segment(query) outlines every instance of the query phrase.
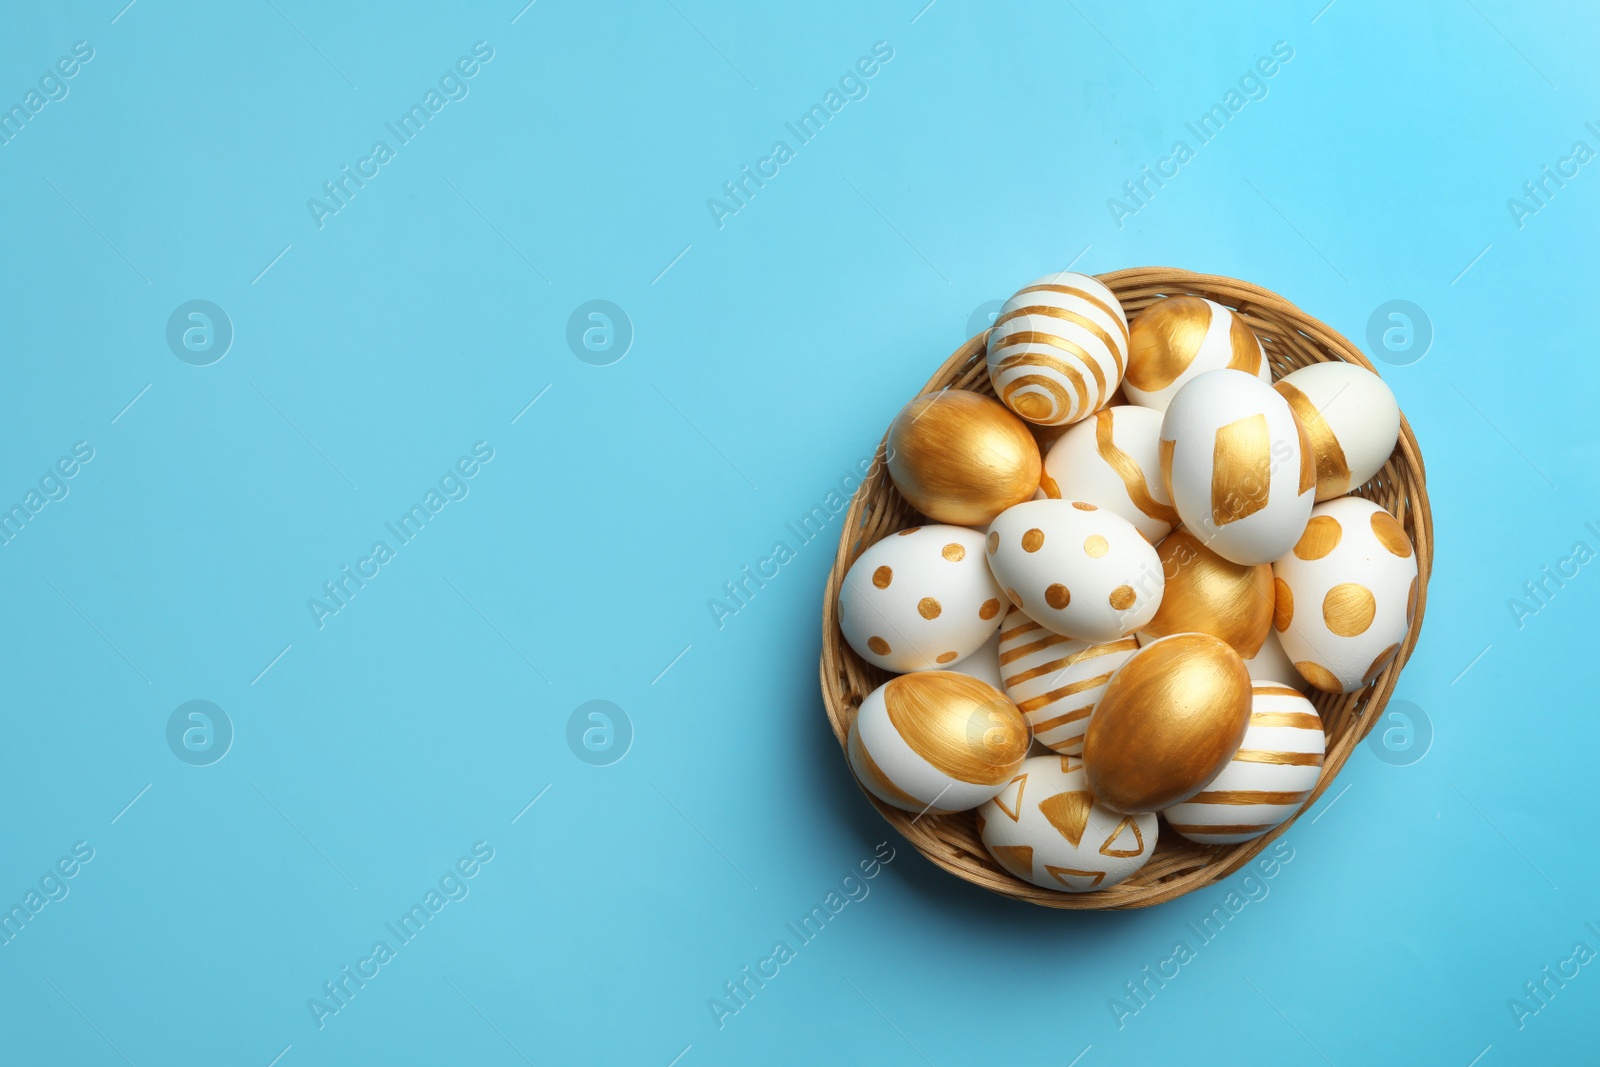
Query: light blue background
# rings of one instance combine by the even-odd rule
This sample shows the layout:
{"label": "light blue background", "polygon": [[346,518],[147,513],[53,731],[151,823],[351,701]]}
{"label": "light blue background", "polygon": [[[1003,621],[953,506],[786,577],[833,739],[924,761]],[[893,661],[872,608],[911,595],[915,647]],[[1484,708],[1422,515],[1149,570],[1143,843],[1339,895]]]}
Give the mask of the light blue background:
{"label": "light blue background", "polygon": [[[96,2],[10,8],[0,20],[0,99],[8,108],[81,39],[95,56],[0,153],[0,503],[9,508],[78,440],[95,456],[0,554],[5,759],[0,794],[0,904],[16,903],[79,840],[96,854],[0,954],[5,1063],[139,1064],[752,1063],[1514,1063],[1592,1056],[1600,967],[1585,967],[1519,1029],[1507,1002],[1600,926],[1591,665],[1599,578],[1585,567],[1519,628],[1507,602],[1582,541],[1599,550],[1592,338],[1600,162],[1590,162],[1519,229],[1506,202],[1600,123],[1593,6],[1482,0],[1214,5],[672,2],[400,4]],[[1000,900],[938,872],[892,835],[850,782],[817,696],[818,612],[838,519],[719,630],[706,604],[872,450],[889,418],[964,336],[973,310],[1068,262],[1090,272],[1161,263],[1245,278],[1278,291],[1363,345],[1374,308],[1404,298],[1424,308],[1436,336],[1424,360],[1384,369],[1426,452],[1438,542],[1424,635],[1399,687],[1435,734],[1422,760],[1395,767],[1363,747],[1316,811],[1286,835],[1294,857],[1210,945],[1187,930],[1225,897],[1222,887],[1136,914],[1061,914]],[[479,840],[495,850],[470,887],[320,1030],[306,1005]],[[321,230],[305,205],[480,39],[495,58]],[[305,605],[480,440],[495,459],[320,630]],[[897,858],[722,1029],[706,1005],[887,838]],[[894,59],[720,230],[706,205],[881,40]],[[217,702],[237,733],[220,763],[189,767],[166,747],[167,717],[191,698]],[[225,307],[236,335],[224,360],[196,368],[167,349],[167,317],[192,298]],[[626,308],[636,338],[621,362],[596,368],[567,348],[567,317],[591,298]],[[567,716],[591,698],[620,704],[636,734],[621,762],[590,767],[567,748]],[[1295,55],[1206,146],[1184,130],[1280,40]],[[1121,229],[1105,202],[1182,138],[1196,157]],[[1109,1001],[1182,938],[1198,956],[1119,1029]]]}

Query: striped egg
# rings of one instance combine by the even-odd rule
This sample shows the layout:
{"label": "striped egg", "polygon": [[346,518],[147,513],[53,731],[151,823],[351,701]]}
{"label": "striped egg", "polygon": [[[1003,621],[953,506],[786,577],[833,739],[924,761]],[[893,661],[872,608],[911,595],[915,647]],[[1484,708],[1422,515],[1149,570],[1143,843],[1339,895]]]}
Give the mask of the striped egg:
{"label": "striped egg", "polygon": [[981,841],[999,866],[1015,876],[1040,887],[1065,892],[1086,892],[1108,888],[1130,877],[1148,861],[1156,847],[1160,824],[1155,814],[1123,815],[1097,802],[1090,791],[1080,758],[1051,755],[1028,757],[998,795],[981,806],[976,814]]}
{"label": "striped egg", "polygon": [[946,667],[980,648],[999,627],[1004,599],[984,559],[984,537],[981,532],[958,526],[930,525],[902,530],[871,545],[849,568],[839,594],[839,624],[846,641],[857,654],[875,666],[898,674]]}
{"label": "striped egg", "polygon": [[1250,566],[1273,562],[1290,549],[1303,531],[1315,500],[1314,458],[1304,432],[1286,400],[1269,385],[1246,373],[1226,369],[1207,372],[1189,381],[1170,402],[1163,419],[1159,447],[1162,480],[1184,526],[1209,549],[1233,563]]}
{"label": "striped egg", "polygon": [[1306,432],[1314,453],[1317,483],[1316,500],[1321,502],[1347,493],[1372,478],[1390,458],[1398,438],[1401,416],[1394,394],[1378,375],[1363,367],[1340,360],[1309,365],[1284,376],[1273,387],[1286,398]]}
{"label": "striped egg", "polygon": [[1301,693],[1277,681],[1253,684],[1250,722],[1238,752],[1203,792],[1162,812],[1171,828],[1190,840],[1203,845],[1232,844],[1252,839],[1282,824],[1300,808],[1316,785],[1325,754],[1325,734],[1315,707]]}
{"label": "striped egg", "polygon": [[987,368],[997,396],[1020,417],[1037,424],[1051,426],[1077,422],[1105,404],[1121,380],[1128,357],[1128,320],[1116,296],[1097,279],[1083,274],[1064,272],[1043,276],[1017,292],[1001,307],[987,341]]}
{"label": "striped egg", "polygon": [[1204,372],[1226,368],[1242,371],[1270,384],[1271,372],[1261,344],[1245,322],[1230,309],[1205,298],[1182,296],[1160,300],[1140,312],[1132,323],[1124,391],[1130,402],[1163,412],[1181,387]]}
{"label": "striped egg", "polygon": [[896,677],[871,692],[863,701],[847,734],[847,757],[856,776],[866,790],[885,803],[908,811],[941,814],[973,808],[996,795],[1014,776],[1029,748],[1028,728],[1014,705],[999,690],[966,675],[945,671],[932,671]]}
{"label": "striped egg", "polygon": [[999,632],[999,660],[1005,693],[1019,708],[1038,742],[1061,754],[1079,756],[1089,717],[1112,674],[1138,647],[1133,636],[1096,644],[1050,632],[1013,605],[1007,612]]}
{"label": "striped egg", "polygon": [[1274,623],[1284,650],[1300,674],[1317,689],[1332,693],[1349,693],[1372,683],[1398,650],[1413,619],[1418,593],[1418,567],[1412,544],[1398,520],[1376,503],[1359,497],[1340,497],[1317,505],[1304,532],[1292,550],[1274,563]]}
{"label": "striped egg", "polygon": [[1160,477],[1159,444],[1162,416],[1158,411],[1135,405],[1119,405],[1098,410],[1093,417],[1073,425],[1051,446],[1045,457],[1040,493],[1050,498],[1086,501],[1113,512],[1132,522],[1146,540],[1156,544],[1179,522]]}

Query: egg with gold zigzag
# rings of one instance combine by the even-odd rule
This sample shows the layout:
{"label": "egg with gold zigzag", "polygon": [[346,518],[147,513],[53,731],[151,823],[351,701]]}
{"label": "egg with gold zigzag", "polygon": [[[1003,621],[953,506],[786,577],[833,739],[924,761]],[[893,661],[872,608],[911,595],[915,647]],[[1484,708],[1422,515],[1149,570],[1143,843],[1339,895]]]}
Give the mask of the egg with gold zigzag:
{"label": "egg with gold zigzag", "polygon": [[1090,418],[1073,425],[1052,444],[1044,458],[1040,492],[1051,498],[1086,501],[1113,512],[1130,521],[1150,543],[1159,542],[1179,521],[1160,477],[1159,444],[1162,415],[1149,408],[1132,405],[1118,405],[1099,410]]}

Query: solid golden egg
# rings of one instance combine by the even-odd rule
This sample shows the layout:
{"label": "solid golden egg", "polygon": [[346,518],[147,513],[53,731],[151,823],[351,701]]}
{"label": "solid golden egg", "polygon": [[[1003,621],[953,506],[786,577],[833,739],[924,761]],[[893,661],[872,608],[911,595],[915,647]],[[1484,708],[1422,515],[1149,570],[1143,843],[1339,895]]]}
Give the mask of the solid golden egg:
{"label": "solid golden egg", "polygon": [[1271,627],[1274,604],[1273,574],[1271,564],[1243,565],[1234,563],[1213,552],[1188,530],[1180,527],[1163,539],[1156,549],[1166,583],[1163,598],[1155,616],[1144,626],[1144,632],[1156,638],[1187,632],[1210,634],[1228,643],[1246,660],[1259,652]]}
{"label": "solid golden egg", "polygon": [[887,447],[889,473],[897,489],[916,510],[934,521],[963,526],[985,526],[1008,507],[1032,498],[1038,488],[1042,464],[1039,449],[1026,424],[998,401],[969,391],[950,389],[917,397],[903,408],[889,428]]}
{"label": "solid golden egg", "polygon": [[1135,652],[1112,676],[1089,721],[1082,754],[1089,785],[1095,796],[1109,808],[1128,814],[1157,811],[1195,796],[1225,768],[1238,749],[1251,720],[1252,682],[1242,659],[1229,644],[1208,634],[1186,633],[1159,639]]}

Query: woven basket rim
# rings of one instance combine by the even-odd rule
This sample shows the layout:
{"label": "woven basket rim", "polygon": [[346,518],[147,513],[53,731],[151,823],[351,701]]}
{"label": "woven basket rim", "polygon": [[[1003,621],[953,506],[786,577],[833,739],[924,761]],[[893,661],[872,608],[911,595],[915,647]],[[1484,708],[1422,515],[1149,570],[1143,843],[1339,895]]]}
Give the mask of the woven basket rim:
{"label": "woven basket rim", "polygon": [[[1197,846],[1167,829],[1146,867],[1119,885],[1091,893],[1057,893],[1020,880],[996,865],[977,841],[974,812],[919,816],[887,805],[862,788],[862,792],[896,830],[928,860],[957,877],[1007,897],[1047,907],[1076,910],[1128,909],[1163,903],[1218,882],[1237,872],[1313,807],[1381,715],[1420,636],[1432,559],[1432,523],[1421,450],[1402,412],[1399,439],[1385,466],[1367,484],[1350,490],[1388,508],[1410,536],[1418,564],[1415,612],[1399,650],[1371,685],[1346,696],[1312,693],[1327,734],[1327,750],[1318,783],[1296,813],[1275,829],[1250,841],[1228,846]],[[1234,278],[1156,266],[1125,269],[1095,276],[1116,294],[1130,316],[1162,297],[1185,295],[1205,297],[1236,311],[1258,335],[1278,378],[1283,367],[1338,360],[1377,370],[1347,338],[1272,291]],[[823,597],[821,685],[828,720],[844,755],[848,728],[863,697],[890,675],[865,663],[845,643],[837,621],[837,597],[848,567],[867,547],[895,531],[923,521],[898,494],[886,473],[886,431],[870,470],[852,497]],[[987,330],[961,344],[914,396],[947,387],[964,388],[992,396],[984,358]]]}

